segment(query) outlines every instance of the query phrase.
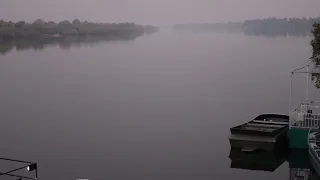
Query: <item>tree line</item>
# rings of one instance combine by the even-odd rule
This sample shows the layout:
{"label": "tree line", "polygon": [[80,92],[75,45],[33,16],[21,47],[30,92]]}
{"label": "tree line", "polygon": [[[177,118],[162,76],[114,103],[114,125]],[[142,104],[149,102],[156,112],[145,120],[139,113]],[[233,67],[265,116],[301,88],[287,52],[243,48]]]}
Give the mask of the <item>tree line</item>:
{"label": "tree line", "polygon": [[248,20],[243,22],[243,30],[245,34],[261,35],[265,34],[266,35],[273,35],[286,36],[287,34],[292,35],[303,35],[301,36],[311,35],[312,27],[312,25],[316,22],[320,22],[320,17],[316,18],[282,18],[284,19],[272,18],[264,19]]}
{"label": "tree line", "polygon": [[182,24],[178,24],[174,26],[174,29],[179,30],[199,32],[209,31],[222,32],[236,32],[243,33],[247,35],[254,35],[277,36],[285,36],[289,35],[296,36],[304,36],[311,35],[312,25],[316,22],[320,22],[320,17],[314,18],[276,18],[272,18],[258,19],[248,20],[241,22],[212,23],[204,23]]}
{"label": "tree line", "polygon": [[71,22],[65,20],[58,23],[52,21],[46,22],[40,19],[38,19],[32,23],[28,23],[24,21],[15,22],[0,20],[0,41],[15,40],[13,39],[32,38],[32,39],[39,38],[62,38],[70,36],[101,36],[125,38],[133,36],[138,36],[142,35],[146,33],[152,33],[158,30],[155,26],[147,26],[139,25],[132,23],[95,23],[86,21],[82,22],[80,20],[76,19]]}

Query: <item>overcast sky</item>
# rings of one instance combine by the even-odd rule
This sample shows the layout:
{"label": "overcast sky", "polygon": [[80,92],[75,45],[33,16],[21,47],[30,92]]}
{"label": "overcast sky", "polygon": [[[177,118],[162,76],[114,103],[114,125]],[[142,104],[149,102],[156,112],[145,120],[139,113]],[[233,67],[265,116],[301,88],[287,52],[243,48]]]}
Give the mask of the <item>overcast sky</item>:
{"label": "overcast sky", "polygon": [[320,16],[320,0],[0,0],[0,19],[11,20],[16,21],[21,20],[32,21],[36,19],[52,20],[57,21],[65,19],[70,20],[77,18],[81,20],[97,21],[102,22],[120,22],[127,21],[145,24],[164,25],[169,24],[192,22],[209,22],[232,21],[238,21],[246,19],[269,17],[299,17]]}

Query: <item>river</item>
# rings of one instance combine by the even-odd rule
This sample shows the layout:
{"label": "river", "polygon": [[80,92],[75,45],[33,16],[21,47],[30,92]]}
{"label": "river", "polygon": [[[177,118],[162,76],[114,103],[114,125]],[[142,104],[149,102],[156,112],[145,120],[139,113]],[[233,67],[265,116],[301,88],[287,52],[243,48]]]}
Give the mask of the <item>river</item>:
{"label": "river", "polygon": [[[275,172],[253,171],[230,168],[230,146],[228,140],[229,128],[252,119],[260,113],[288,113],[289,72],[310,57],[311,51],[308,37],[272,38],[239,34],[209,33],[180,33],[167,31],[157,33],[128,41],[120,41],[100,42],[96,44],[77,44],[63,48],[57,44],[42,49],[12,50],[0,56],[0,130],[1,143],[0,148],[1,156],[38,162],[40,180],[74,180],[78,179],[103,180],[138,180],[145,179],[160,180],[197,179],[201,180],[224,179],[260,179],[265,180],[289,179],[288,163],[283,163]],[[303,88],[298,88],[295,95],[297,102],[303,95]]]}

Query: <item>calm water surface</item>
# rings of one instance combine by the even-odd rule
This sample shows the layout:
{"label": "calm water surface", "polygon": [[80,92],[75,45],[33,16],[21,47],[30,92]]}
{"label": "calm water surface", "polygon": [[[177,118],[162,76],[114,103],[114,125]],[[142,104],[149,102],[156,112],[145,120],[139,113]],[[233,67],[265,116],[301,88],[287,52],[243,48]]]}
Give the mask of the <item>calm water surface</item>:
{"label": "calm water surface", "polygon": [[[249,120],[261,113],[288,113],[288,96],[289,72],[309,58],[311,51],[309,44],[310,38],[270,38],[237,34],[220,34],[216,33],[194,34],[181,34],[169,32],[161,32],[150,36],[144,36],[132,41],[111,42],[101,43],[91,46],[76,46],[64,49],[54,45],[40,50],[11,51],[4,55],[0,55],[0,130],[1,143],[0,148],[1,156],[34,161],[38,161],[40,178],[44,180],[74,180],[80,178],[87,178],[91,180],[133,180],[151,179],[155,180],[234,179],[289,179],[288,163],[285,163],[273,172],[251,171],[230,168],[231,162],[229,158],[230,146],[228,140],[230,127]],[[297,97],[303,96],[301,88],[295,92]]]}

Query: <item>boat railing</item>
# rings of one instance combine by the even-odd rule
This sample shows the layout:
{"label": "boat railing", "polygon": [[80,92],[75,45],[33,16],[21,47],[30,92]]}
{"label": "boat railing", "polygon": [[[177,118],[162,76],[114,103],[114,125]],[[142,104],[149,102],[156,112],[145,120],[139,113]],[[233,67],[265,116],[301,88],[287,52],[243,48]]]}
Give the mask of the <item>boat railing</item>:
{"label": "boat railing", "polygon": [[296,108],[294,109],[290,112],[290,124],[289,122],[290,128],[298,128],[309,129],[315,126],[319,126],[320,124],[320,102],[310,101],[302,103]]}
{"label": "boat railing", "polygon": [[289,180],[308,180],[312,172],[311,173],[311,169],[299,168],[290,168]]}
{"label": "boat railing", "polygon": [[308,135],[309,139],[312,139],[314,137],[311,137],[311,134],[315,132],[320,132],[319,126],[317,125],[315,125],[315,126],[309,129],[308,133],[309,137]]}
{"label": "boat railing", "polygon": [[319,148],[317,144],[318,143],[320,142],[320,141],[316,140],[319,139],[316,137],[320,135],[320,130],[318,125],[317,125],[311,128],[310,129],[308,133],[308,138],[309,152],[312,156],[318,160],[320,159],[320,157],[318,153],[320,149]]}
{"label": "boat railing", "polygon": [[[1,158],[0,156],[0,159],[2,166],[7,162],[9,167],[9,164],[11,164],[12,169],[6,172],[0,172],[0,177],[5,176],[15,178],[19,178],[16,180],[23,180],[21,179],[28,180],[37,180],[38,178],[38,174],[37,163],[33,162],[24,161],[12,159],[6,158]],[[34,171],[35,171],[35,177],[31,177],[22,175],[14,174],[12,173],[18,173],[19,170],[21,172],[18,174],[22,174],[21,170],[25,170],[29,172]],[[17,165],[14,165],[15,164]]]}

